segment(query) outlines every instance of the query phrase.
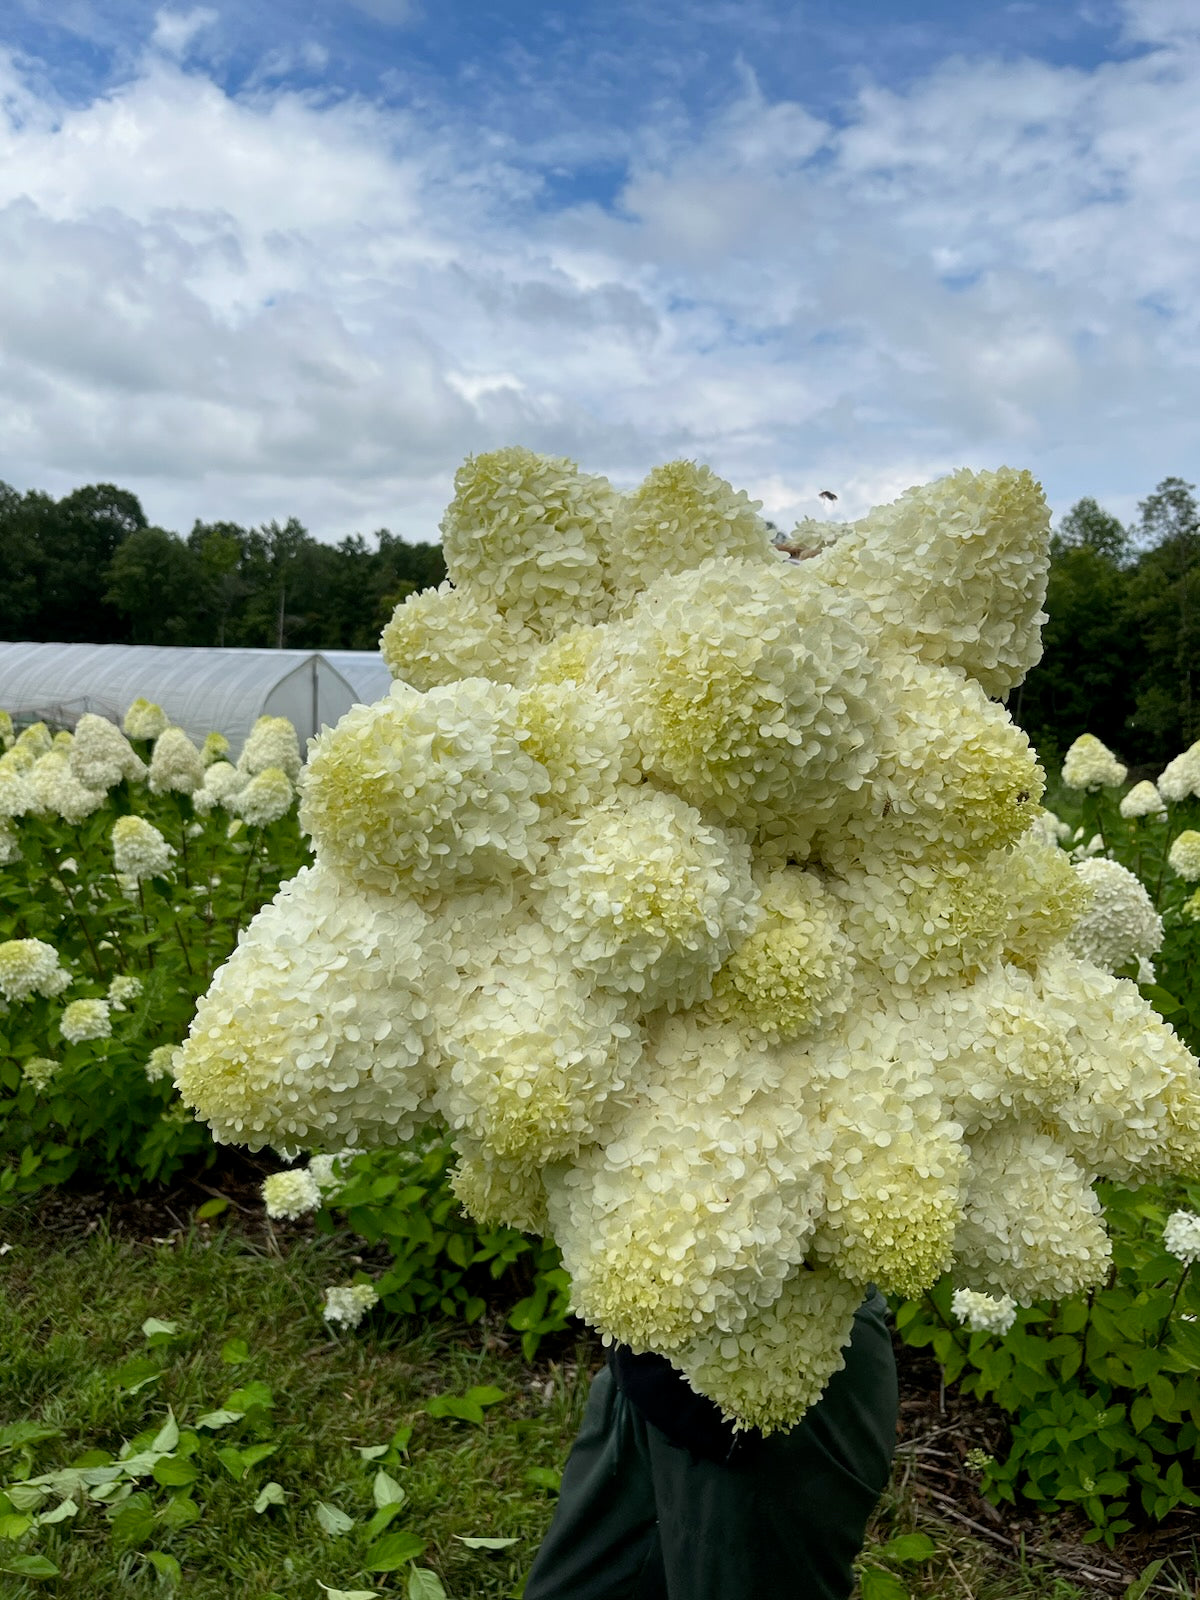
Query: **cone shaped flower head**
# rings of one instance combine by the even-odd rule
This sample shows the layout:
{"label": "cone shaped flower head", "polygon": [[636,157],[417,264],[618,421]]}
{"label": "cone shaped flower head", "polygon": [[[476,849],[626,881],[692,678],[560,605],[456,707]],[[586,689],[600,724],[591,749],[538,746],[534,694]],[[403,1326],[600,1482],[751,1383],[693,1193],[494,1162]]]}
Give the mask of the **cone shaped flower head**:
{"label": "cone shaped flower head", "polygon": [[[914,1296],[950,1270],[977,1325],[1000,1329],[1015,1305],[1101,1283],[1110,1254],[1092,1183],[1200,1173],[1200,1070],[1130,981],[1103,970],[1152,953],[1158,925],[1101,861],[1078,868],[1037,821],[1044,780],[1027,740],[998,703],[1039,657],[1048,509],[1028,472],[959,472],[806,545],[802,561],[773,550],[755,504],[698,463],[667,463],[627,495],[569,462],[510,448],[469,459],[442,524],[449,581],[400,604],[382,640],[394,688],[315,738],[300,783],[300,817],[317,857],[254,921],[202,1000],[175,1067],[179,1092],[223,1140],[316,1151],[402,1141],[427,1119],[442,1118],[457,1145],[454,1192],[479,1220],[554,1234],[571,1277],[575,1310],[607,1336],[660,1352],[740,1425],[791,1426],[837,1371],[867,1284]],[[1093,755],[1083,783],[1119,781],[1114,758]]]}
{"label": "cone shaped flower head", "polygon": [[1097,737],[1085,733],[1075,740],[1068,750],[1062,766],[1062,781],[1070,788],[1092,790],[1102,787],[1118,787],[1126,781],[1127,769]]}

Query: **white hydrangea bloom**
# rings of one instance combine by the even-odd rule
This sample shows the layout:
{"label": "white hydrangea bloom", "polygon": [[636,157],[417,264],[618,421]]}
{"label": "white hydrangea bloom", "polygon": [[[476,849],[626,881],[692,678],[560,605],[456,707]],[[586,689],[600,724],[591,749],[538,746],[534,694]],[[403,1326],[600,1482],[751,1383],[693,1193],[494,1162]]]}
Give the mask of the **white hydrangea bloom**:
{"label": "white hydrangea bloom", "polygon": [[[1092,1184],[1200,1175],[1200,1069],[1134,986],[1094,964],[1149,950],[1155,932],[1143,911],[1117,913],[1106,861],[1074,870],[1057,819],[1038,813],[1044,779],[1023,736],[996,704],[1037,657],[1048,515],[1026,473],[955,474],[844,530],[835,544],[792,564],[765,547],[755,507],[701,467],[675,462],[624,498],[567,463],[503,450],[467,463],[444,526],[451,583],[401,605],[387,631],[394,690],[320,735],[302,781],[301,816],[317,858],[253,923],[199,1005],[176,1082],[218,1138],[294,1150],[397,1142],[433,1116],[449,1121],[457,1151],[453,1190],[474,1217],[557,1237],[580,1313],[606,1336],[661,1351],[740,1426],[789,1427],[838,1369],[866,1283],[916,1296],[947,1270],[991,1306],[1071,1293],[1104,1277],[1109,1251]],[[193,803],[201,810],[249,776],[215,762]],[[335,1168],[317,1157],[307,1171],[318,1192]]]}
{"label": "white hydrangea bloom", "polygon": [[161,706],[143,697],[138,697],[131,703],[126,712],[122,724],[124,733],[131,739],[135,738],[150,741],[158,740],[169,725],[169,719]]}
{"label": "white hydrangea bloom", "polygon": [[25,1000],[36,994],[48,998],[60,993],[71,983],[71,974],[61,965],[59,953],[52,945],[37,939],[16,939],[0,943],[0,996],[10,1002]]}
{"label": "white hydrangea bloom", "polygon": [[1129,819],[1165,815],[1166,807],[1161,793],[1154,783],[1144,780],[1133,786],[1120,802],[1119,809],[1121,816]]}
{"label": "white hydrangea bloom", "polygon": [[349,1328],[357,1326],[367,1312],[378,1303],[379,1297],[375,1288],[367,1283],[330,1287],[325,1290],[324,1319],[332,1323],[340,1323]]}
{"label": "white hydrangea bloom", "polygon": [[1015,1321],[1017,1308],[1016,1304],[1009,1295],[995,1296],[964,1288],[955,1291],[952,1297],[951,1306],[953,1314],[973,1332],[984,1332],[1001,1336],[1008,1332]]}
{"label": "white hydrangea bloom", "polygon": [[742,940],[713,978],[711,999],[705,1009],[717,1020],[730,1021],[749,1033],[760,1033],[773,1043],[810,1033],[846,1010],[854,965],[853,946],[842,928],[838,903],[817,877],[794,867],[770,873],[762,889],[762,917],[756,928]]}
{"label": "white hydrangea bloom", "polygon": [[157,1046],[150,1054],[145,1064],[144,1070],[147,1081],[154,1083],[174,1078],[180,1055],[180,1046]]}
{"label": "white hydrangea bloom", "polygon": [[1176,1210],[1168,1219],[1163,1232],[1163,1244],[1169,1253],[1189,1266],[1200,1259],[1200,1216],[1184,1210]]}
{"label": "white hydrangea bloom", "polygon": [[1177,875],[1188,882],[1195,882],[1200,879],[1200,831],[1188,829],[1181,832],[1172,843],[1168,855],[1168,864]]}
{"label": "white hydrangea bloom", "polygon": [[799,570],[813,570],[827,582],[863,598],[884,641],[902,651],[914,650],[927,663],[958,668],[979,683],[990,697],[1001,697],[1018,684],[1041,656],[1040,632],[1047,578],[1049,513],[1039,485],[1028,472],[1003,468],[995,472],[960,471],[930,484],[910,489],[896,501],[839,530],[838,540]]}
{"label": "white hydrangea bloom", "polygon": [[364,887],[388,889],[407,873],[415,885],[433,888],[468,876],[479,877],[534,864],[538,854],[539,796],[550,790],[546,770],[523,751],[518,734],[518,693],[480,679],[470,679],[422,694],[397,682],[388,697],[372,706],[354,706],[336,726],[315,738],[301,786],[300,822],[324,861]]}
{"label": "white hydrangea bloom", "polygon": [[1064,784],[1073,789],[1092,790],[1102,787],[1118,787],[1126,781],[1127,769],[1097,737],[1085,733],[1075,740],[1068,750],[1064,759],[1061,775]]}
{"label": "white hydrangea bloom", "polygon": [[818,1400],[830,1378],[845,1366],[845,1348],[852,1336],[855,1312],[862,1299],[862,1286],[848,1282],[831,1269],[805,1265],[792,1272],[772,1305],[754,1311],[736,1337],[709,1330],[671,1355],[694,1389],[712,1398],[737,1427],[759,1427],[765,1434],[787,1426]]}
{"label": "white hydrangea bloom", "polygon": [[21,859],[21,853],[18,835],[7,819],[0,817],[0,867],[11,864]]}
{"label": "white hydrangea bloom", "polygon": [[160,876],[170,871],[175,852],[158,829],[142,817],[127,815],[117,819],[113,826],[111,836],[115,873],[138,882],[146,878]]}
{"label": "white hydrangea bloom", "polygon": [[20,818],[34,805],[28,781],[28,771],[19,758],[13,760],[10,752],[0,757],[0,819]]}
{"label": "white hydrangea bloom", "polygon": [[15,740],[14,727],[10,713],[4,710],[0,710],[0,748],[7,750]]}
{"label": "white hydrangea bloom", "polygon": [[1021,838],[1036,813],[1045,782],[1025,733],[1014,725],[1003,708],[989,701],[982,688],[949,668],[930,666],[913,657],[885,658],[880,688],[884,719],[878,735],[881,753],[868,783],[849,796],[821,837],[821,857],[828,866],[852,866],[865,855],[928,858],[940,853],[976,857]]}
{"label": "white hydrangea bloom", "polygon": [[269,767],[262,770],[231,798],[232,807],[249,826],[267,826],[285,816],[290,809],[295,798],[295,792],[286,772],[280,767]]}
{"label": "white hydrangea bloom", "polygon": [[50,752],[53,748],[53,738],[44,722],[39,721],[25,727],[15,740],[14,748],[29,758],[30,764],[39,757]]}
{"label": "white hydrangea bloom", "polygon": [[111,1033],[110,1009],[107,1001],[99,999],[80,999],[69,1004],[65,1009],[59,1023],[61,1033],[68,1042],[73,1043],[110,1037]]}
{"label": "white hydrangea bloom", "polygon": [[691,571],[661,579],[640,597],[624,627],[620,684],[645,772],[730,821],[793,829],[797,854],[808,844],[820,806],[860,787],[876,758],[875,729],[877,718],[866,642],[850,607],[838,596],[803,581],[803,570],[718,556]]}
{"label": "white hydrangea bloom", "polygon": [[149,771],[149,788],[155,793],[177,792],[190,794],[203,783],[205,769],[201,754],[183,729],[169,726],[157,736],[153,748]]}
{"label": "white hydrangea bloom", "polygon": [[115,975],[110,983],[107,996],[110,1006],[115,1010],[120,1010],[139,997],[143,990],[143,981],[135,975]]}
{"label": "white hydrangea bloom", "polygon": [[486,981],[460,998],[439,1032],[445,1073],[436,1104],[451,1127],[505,1159],[540,1164],[574,1156],[600,1119],[605,1098],[629,1086],[642,1045],[641,1033],[628,1018],[624,998],[598,991],[562,967],[551,931],[531,920],[519,929]]}
{"label": "white hydrangea bloom", "polygon": [[207,1119],[217,1139],[251,1146],[392,1143],[412,1137],[418,1112],[433,1090],[436,1060],[431,1058],[439,989],[450,976],[445,951],[429,933],[429,917],[414,901],[399,893],[365,894],[341,883],[326,867],[303,868],[252,923],[198,1005],[175,1077],[181,1096]]}
{"label": "white hydrangea bloom", "polygon": [[1069,952],[1113,974],[1132,962],[1139,967],[1139,981],[1153,981],[1152,959],[1163,944],[1163,925],[1144,886],[1134,874],[1116,862],[1105,859],[1091,859],[1079,863],[1073,870],[1089,892],[1086,908],[1065,940]]}
{"label": "white hydrangea bloom", "polygon": [[231,809],[236,797],[249,781],[245,773],[225,760],[218,759],[206,768],[201,786],[193,792],[193,805],[198,813],[206,814],[219,804]]}
{"label": "white hydrangea bloom", "polygon": [[564,623],[602,620],[611,605],[604,572],[612,515],[618,499],[607,479],[583,475],[572,461],[541,456],[520,448],[508,448],[469,458],[455,475],[455,495],[441,523],[448,579],[457,587],[492,602],[512,626],[528,626],[544,638]]}
{"label": "white hydrangea bloom", "polygon": [[267,1177],[262,1186],[264,1204],[269,1217],[279,1219],[293,1219],[318,1208],[321,1203],[321,1190],[316,1180],[308,1169],[301,1168],[278,1172]]}
{"label": "white hydrangea bloom", "polygon": [[1162,798],[1169,802],[1177,802],[1193,796],[1200,796],[1200,739],[1170,762],[1157,779],[1157,788]]}
{"label": "white hydrangea bloom", "polygon": [[288,717],[264,715],[258,718],[242,749],[237,765],[239,771],[249,779],[269,769],[281,768],[293,784],[298,780],[302,764],[296,729]]}
{"label": "white hydrangea bloom", "polygon": [[456,588],[448,581],[438,587],[412,593],[396,607],[380,638],[380,650],[393,677],[421,691],[468,677],[484,677],[500,683],[515,683],[528,652],[538,639],[531,628],[505,617],[492,602],[468,589]]}
{"label": "white hydrangea bloom", "polygon": [[139,782],[145,779],[148,771],[121,730],[105,718],[92,713],[85,713],[76,725],[74,741],[69,756],[71,772],[84,788],[106,791],[123,781]]}
{"label": "white hydrangea bloom", "polygon": [[323,1196],[327,1191],[335,1189],[344,1181],[350,1163],[361,1151],[351,1148],[336,1152],[316,1154],[310,1159],[308,1171]]}
{"label": "white hydrangea bloom", "polygon": [[758,894],[751,875],[749,846],[716,827],[707,827],[698,811],[676,796],[643,788],[583,814],[560,844],[554,864],[544,873],[541,915],[577,969],[604,987],[635,996],[643,1010],[668,1001],[684,1005],[708,995],[710,978],[736,944],[758,921]]}
{"label": "white hydrangea bloom", "polygon": [[49,816],[56,816],[72,825],[77,825],[105,804],[106,795],[103,790],[85,788],[74,775],[67,755],[58,750],[51,750],[36,761],[26,780],[31,810]]}
{"label": "white hydrangea bloom", "polygon": [[786,1110],[770,1095],[766,1047],[749,1048],[734,1030],[699,1027],[682,1019],[668,1019],[654,1042],[655,1075],[605,1145],[583,1150],[571,1170],[548,1186],[550,1224],[572,1277],[573,1302],[579,1313],[635,1347],[672,1353],[707,1326],[736,1333],[755,1305],[767,1307],[808,1250],[819,1193],[814,1144],[798,1106]]}
{"label": "white hydrangea bloom", "polygon": [[206,735],[200,752],[203,765],[206,769],[218,762],[226,762],[230,752],[229,740],[219,731],[213,730]]}
{"label": "white hydrangea bloom", "polygon": [[776,560],[765,522],[758,514],[761,502],[752,502],[743,491],[736,491],[707,467],[690,461],[678,460],[653,469],[639,487],[616,503],[611,534],[610,581],[620,604],[626,604],[662,575],[688,572],[709,556],[726,556],[766,563]]}
{"label": "white hydrangea bloom", "polygon": [[61,1062],[51,1058],[35,1056],[26,1059],[22,1065],[22,1077],[33,1086],[36,1093],[42,1093],[61,1069]]}
{"label": "white hydrangea bloom", "polygon": [[954,1238],[955,1269],[999,1295],[1009,1294],[1019,1301],[1063,1298],[1099,1286],[1108,1275],[1112,1252],[1090,1176],[1051,1137],[1008,1123],[978,1136],[971,1143],[961,1221]]}
{"label": "white hydrangea bloom", "polygon": [[1116,979],[1060,949],[1040,965],[1036,982],[1044,1005],[1056,1025],[1074,1064],[1075,1085],[1072,1093],[1043,1108],[1059,1143],[1092,1175],[1122,1184],[1162,1181],[1196,1169],[1200,1152],[1200,1080],[1193,1057],[1128,980]]}

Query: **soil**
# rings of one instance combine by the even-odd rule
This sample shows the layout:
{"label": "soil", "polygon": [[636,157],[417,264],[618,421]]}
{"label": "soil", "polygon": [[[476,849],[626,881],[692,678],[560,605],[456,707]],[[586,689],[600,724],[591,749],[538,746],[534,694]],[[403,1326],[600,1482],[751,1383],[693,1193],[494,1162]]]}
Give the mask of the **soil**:
{"label": "soil", "polygon": [[[983,1541],[995,1552],[997,1565],[1045,1562],[1097,1600],[1121,1596],[1155,1558],[1166,1558],[1178,1576],[1200,1572],[1200,1512],[1180,1510],[1161,1523],[1123,1534],[1115,1551],[1081,1541],[1089,1523],[1071,1507],[1050,1519],[1027,1507],[994,1507],[980,1494],[978,1473],[967,1464],[968,1453],[976,1449],[998,1456],[1005,1454],[1008,1430],[1004,1413],[943,1384],[941,1367],[928,1351],[910,1348],[895,1340],[901,1397],[895,1492],[921,1526]],[[180,1176],[164,1189],[129,1195],[68,1184],[19,1203],[26,1229],[65,1241],[105,1227],[111,1236],[160,1245],[193,1229],[232,1231],[263,1251],[285,1255],[291,1242],[312,1236],[311,1218],[283,1221],[267,1217],[260,1195],[262,1180],[278,1167],[278,1157],[221,1147],[215,1165]],[[538,1361],[579,1358],[576,1331],[558,1341],[544,1341]],[[219,1217],[200,1221],[194,1214],[209,1198],[229,1201]],[[484,1323],[493,1344],[510,1345],[501,1318],[488,1316]],[[1150,1585],[1145,1598],[1186,1593],[1164,1573],[1162,1583]],[[362,1248],[362,1261],[382,1268],[389,1259],[386,1250]],[[595,1365],[604,1358],[597,1340]]]}

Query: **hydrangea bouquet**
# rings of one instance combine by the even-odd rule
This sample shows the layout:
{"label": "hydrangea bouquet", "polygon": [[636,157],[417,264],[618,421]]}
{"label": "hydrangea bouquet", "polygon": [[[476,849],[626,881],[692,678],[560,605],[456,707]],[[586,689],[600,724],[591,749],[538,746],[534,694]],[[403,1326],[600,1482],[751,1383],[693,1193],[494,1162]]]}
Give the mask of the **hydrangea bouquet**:
{"label": "hydrangea bouquet", "polygon": [[800,526],[785,558],[752,503],[701,465],[669,463],[628,495],[560,460],[510,448],[467,460],[442,525],[449,582],[401,604],[382,638],[395,687],[315,739],[301,783],[301,816],[316,857],[258,916],[200,1004],[177,1074],[181,1093],[224,1141],[314,1149],[406,1140],[424,1119],[445,1118],[459,1149],[455,1191],[478,1220],[553,1233],[572,1278],[574,1309],[607,1336],[664,1354],[737,1423],[772,1430],[795,1422],[838,1368],[866,1284],[913,1297],[950,1268],[962,1289],[1021,1302],[1073,1293],[1105,1278],[1110,1250],[1093,1184],[1200,1172],[1200,1079],[1195,1061],[1128,980],[1111,976],[1067,943],[1090,891],[1036,823],[1044,780],[1028,743],[999,702],[1038,658],[1048,513],[1027,472],[956,473],[842,529]]}

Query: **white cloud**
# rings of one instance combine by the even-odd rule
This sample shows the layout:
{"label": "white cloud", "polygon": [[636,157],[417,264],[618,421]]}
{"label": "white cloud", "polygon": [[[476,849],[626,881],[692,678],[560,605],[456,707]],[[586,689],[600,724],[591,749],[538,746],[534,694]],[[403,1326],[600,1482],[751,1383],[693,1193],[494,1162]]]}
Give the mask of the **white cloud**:
{"label": "white cloud", "polygon": [[153,46],[167,55],[180,60],[187,55],[196,37],[218,21],[218,14],[213,8],[200,6],[185,12],[176,12],[165,9],[158,11],[155,16],[151,41]]}
{"label": "white cloud", "polygon": [[[735,67],[726,106],[699,125],[671,101],[619,136],[633,158],[616,209],[539,210],[539,174],[530,152],[444,114],[296,93],[272,81],[299,57],[265,58],[237,100],[180,60],[207,22],[204,12],[158,13],[154,47],[131,80],[83,107],[56,106],[12,60],[0,61],[0,455],[13,482],[58,492],[100,478],[136,488],[155,519],[186,530],[194,516],[258,520],[295,513],[325,537],[387,524],[413,538],[432,537],[456,466],[466,452],[512,441],[571,455],[627,484],[672,453],[700,456],[752,493],[777,522],[820,512],[819,488],[834,488],[846,517],[924,477],[960,465],[1030,464],[1062,507],[1088,492],[1122,512],[1167,472],[1192,472],[1193,417],[1200,406],[1200,335],[1192,276],[1200,240],[1197,48],[1166,0],[1137,0],[1127,12],[1146,48],[1088,71],[1029,61],[948,59],[901,92],[868,82],[835,126],[796,101],[769,101],[748,69]],[[538,159],[558,160],[573,138],[548,125]]]}

